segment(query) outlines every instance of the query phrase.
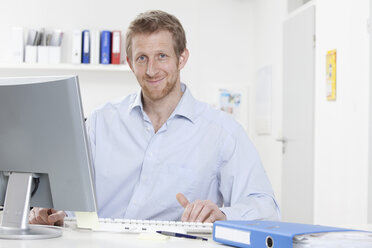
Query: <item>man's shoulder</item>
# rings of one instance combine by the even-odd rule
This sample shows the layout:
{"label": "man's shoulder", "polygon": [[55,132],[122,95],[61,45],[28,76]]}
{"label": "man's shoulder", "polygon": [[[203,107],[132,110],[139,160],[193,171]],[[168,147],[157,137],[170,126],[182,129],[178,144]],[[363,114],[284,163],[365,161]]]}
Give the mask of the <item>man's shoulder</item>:
{"label": "man's shoulder", "polygon": [[106,115],[112,113],[116,113],[124,111],[129,109],[136,99],[137,93],[133,93],[123,97],[112,100],[109,101],[103,104],[94,110],[93,113],[96,115]]}
{"label": "man's shoulder", "polygon": [[234,136],[240,128],[242,128],[239,122],[235,120],[233,116],[230,114],[216,108],[206,103],[204,103],[205,105],[204,110],[200,112],[199,116],[200,120],[208,123],[208,125],[218,128],[227,133]]}

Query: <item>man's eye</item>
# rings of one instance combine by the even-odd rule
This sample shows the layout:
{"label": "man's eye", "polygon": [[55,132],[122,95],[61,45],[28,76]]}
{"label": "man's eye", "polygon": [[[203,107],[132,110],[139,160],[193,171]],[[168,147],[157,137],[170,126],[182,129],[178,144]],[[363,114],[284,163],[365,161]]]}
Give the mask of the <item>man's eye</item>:
{"label": "man's eye", "polygon": [[162,59],[166,58],[166,55],[165,54],[161,54],[158,56]]}
{"label": "man's eye", "polygon": [[139,62],[144,62],[146,59],[146,57],[144,56],[139,56],[138,59]]}

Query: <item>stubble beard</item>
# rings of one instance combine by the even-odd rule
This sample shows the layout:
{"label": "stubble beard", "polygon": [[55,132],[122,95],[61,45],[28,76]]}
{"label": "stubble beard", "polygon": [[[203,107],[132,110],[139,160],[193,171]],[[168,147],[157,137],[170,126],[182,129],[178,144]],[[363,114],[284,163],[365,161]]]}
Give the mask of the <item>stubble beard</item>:
{"label": "stubble beard", "polygon": [[175,88],[177,81],[177,76],[176,78],[172,78],[166,81],[166,85],[165,86],[160,92],[157,90],[156,91],[154,90],[149,89],[145,83],[143,87],[142,88],[143,93],[149,100],[153,101],[157,101],[162,99],[169,95]]}

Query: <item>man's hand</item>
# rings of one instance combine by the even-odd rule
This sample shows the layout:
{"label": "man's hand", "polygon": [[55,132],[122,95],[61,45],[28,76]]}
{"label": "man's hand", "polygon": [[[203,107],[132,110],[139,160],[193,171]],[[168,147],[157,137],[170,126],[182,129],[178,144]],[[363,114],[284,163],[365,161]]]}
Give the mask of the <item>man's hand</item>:
{"label": "man's hand", "polygon": [[66,215],[64,211],[57,211],[53,209],[45,208],[34,208],[30,211],[29,222],[31,224],[51,225],[62,226],[64,222],[64,219]]}
{"label": "man's hand", "polygon": [[181,193],[177,193],[176,197],[178,201],[185,209],[180,221],[189,222],[207,222],[212,223],[218,220],[226,220],[226,216],[219,208],[216,204],[209,200],[198,200],[192,203],[190,203],[186,197]]}

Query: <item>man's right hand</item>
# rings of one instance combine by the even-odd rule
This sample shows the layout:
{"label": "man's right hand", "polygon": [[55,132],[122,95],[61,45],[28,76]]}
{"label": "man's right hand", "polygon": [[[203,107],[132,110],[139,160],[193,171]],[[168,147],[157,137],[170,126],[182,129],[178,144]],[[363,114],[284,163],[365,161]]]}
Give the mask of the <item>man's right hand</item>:
{"label": "man's right hand", "polygon": [[64,211],[57,211],[53,209],[47,208],[38,208],[34,207],[30,212],[29,221],[30,224],[34,224],[49,225],[63,226],[64,222],[64,219],[66,215]]}

